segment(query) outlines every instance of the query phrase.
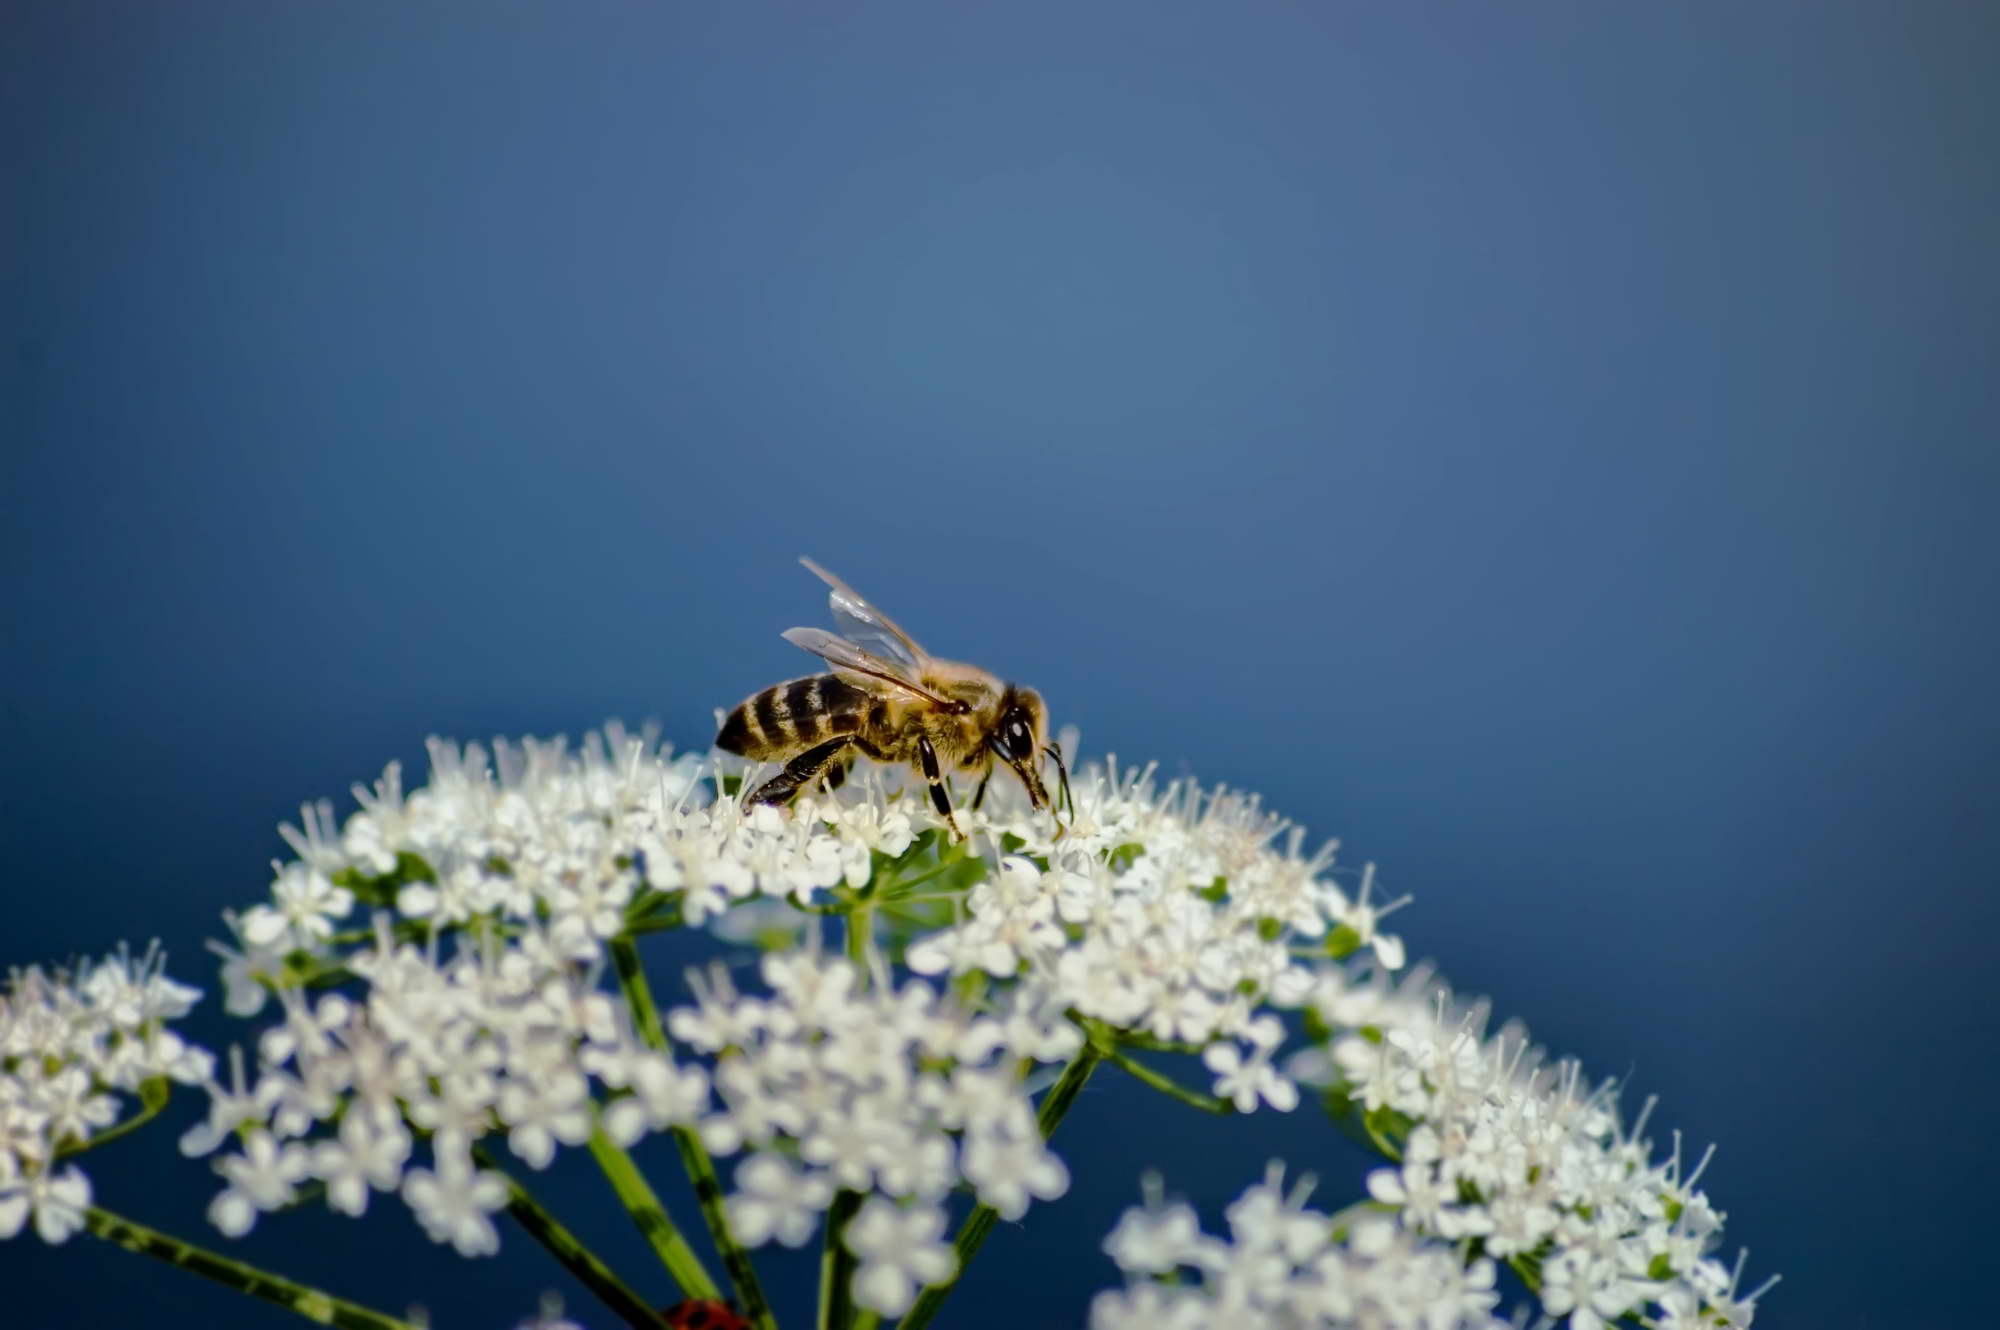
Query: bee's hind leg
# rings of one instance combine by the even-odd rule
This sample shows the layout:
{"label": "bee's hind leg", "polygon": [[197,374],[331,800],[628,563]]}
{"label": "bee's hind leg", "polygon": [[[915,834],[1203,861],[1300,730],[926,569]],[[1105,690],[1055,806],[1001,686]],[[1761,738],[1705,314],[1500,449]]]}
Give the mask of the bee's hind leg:
{"label": "bee's hind leg", "polygon": [[851,761],[851,739],[843,736],[808,750],[790,760],[779,774],[756,788],[745,801],[746,808],[764,804],[783,806],[790,804],[802,789],[824,774],[832,785],[844,778],[847,762]]}

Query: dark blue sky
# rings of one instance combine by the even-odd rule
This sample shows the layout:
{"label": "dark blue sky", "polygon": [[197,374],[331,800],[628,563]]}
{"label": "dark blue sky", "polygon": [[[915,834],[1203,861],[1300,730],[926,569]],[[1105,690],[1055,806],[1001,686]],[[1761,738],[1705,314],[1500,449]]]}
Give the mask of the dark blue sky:
{"label": "dark blue sky", "polygon": [[[1995,1064],[1995,546],[2000,199],[1995,10],[1974,4],[1012,5],[8,4],[3,13],[6,756],[0,782],[10,964],[160,935],[193,978],[219,911],[262,892],[278,820],[444,735],[575,731],[615,714],[704,744],[711,711],[802,664],[776,631],[819,618],[820,594],[792,558],[809,551],[888,606],[931,645],[1038,685],[1087,746],[1255,788],[1418,901],[1399,921],[1414,950],[1593,1068],[1663,1097],[1654,1123],[1721,1146],[1706,1180],[1757,1271],[1783,1270],[1770,1324],[1902,1330],[1965,1325],[1988,1313]],[[1111,1269],[1093,1248],[1149,1160],[1211,1206],[1282,1154],[1327,1176],[1329,1206],[1359,1187],[1360,1163],[1304,1118],[1189,1124],[1115,1081],[1087,1095],[1062,1132],[1079,1186],[992,1244],[945,1324],[1073,1323]],[[266,1225],[249,1254],[390,1306],[422,1298],[444,1326],[506,1326],[558,1279],[526,1240],[474,1271],[428,1246],[394,1206],[366,1224],[307,1214]],[[12,1326],[281,1326],[285,1319],[122,1253],[0,1246]],[[193,1233],[210,1179],[169,1157],[172,1131],[110,1150],[93,1167],[105,1204]],[[585,1168],[548,1184],[580,1222],[609,1200]],[[609,1213],[591,1232],[644,1270],[640,1241]]]}

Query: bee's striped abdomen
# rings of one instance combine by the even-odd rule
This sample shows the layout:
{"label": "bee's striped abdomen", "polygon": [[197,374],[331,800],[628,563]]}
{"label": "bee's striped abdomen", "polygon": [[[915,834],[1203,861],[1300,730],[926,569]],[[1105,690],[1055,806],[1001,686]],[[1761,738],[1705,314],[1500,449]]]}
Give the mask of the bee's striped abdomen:
{"label": "bee's striped abdomen", "polygon": [[866,693],[830,673],[793,680],[772,686],[743,701],[728,715],[715,741],[718,748],[760,760],[779,760],[839,735],[853,733],[862,723],[868,700]]}

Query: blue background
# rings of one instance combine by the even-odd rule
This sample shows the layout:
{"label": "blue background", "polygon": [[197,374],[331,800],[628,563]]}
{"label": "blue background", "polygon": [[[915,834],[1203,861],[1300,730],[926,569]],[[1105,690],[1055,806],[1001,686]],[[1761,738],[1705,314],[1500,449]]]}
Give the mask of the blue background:
{"label": "blue background", "polygon": [[[100,4],[5,5],[5,759],[6,962],[49,960],[155,935],[204,983],[219,910],[260,895],[281,818],[443,735],[576,732],[609,716],[658,717],[680,743],[705,743],[713,710],[805,663],[776,632],[823,616],[799,552],[836,567],[928,642],[1040,686],[1086,745],[1254,788],[1419,899],[1397,922],[1414,947],[1553,1045],[1664,1099],[1654,1122],[1722,1147],[1705,1181],[1761,1275],[1785,1272],[1760,1324],[1864,1327],[1964,1326],[1990,1313],[1995,899],[1994,348],[2000,279],[1991,5],[925,5]],[[1113,1271],[1094,1247],[1150,1160],[1204,1206],[1235,1195],[1275,1152],[1324,1174],[1329,1207],[1354,1194],[1363,1164],[1304,1115],[1199,1123],[1107,1076],[1062,1129],[1079,1185],[991,1244],[941,1325],[1073,1324]],[[515,1233],[502,1260],[464,1269],[389,1202],[364,1224],[308,1212],[265,1223],[248,1255],[394,1309],[421,1298],[443,1326],[508,1326],[553,1285],[597,1328],[611,1323]],[[173,1270],[82,1242],[0,1246],[8,1326],[293,1324]],[[92,1160],[103,1203],[197,1237],[211,1178],[171,1154],[175,1125]],[[544,1180],[552,1203],[644,1281],[649,1258],[585,1163]],[[805,1306],[807,1266],[791,1264],[781,1308]]]}

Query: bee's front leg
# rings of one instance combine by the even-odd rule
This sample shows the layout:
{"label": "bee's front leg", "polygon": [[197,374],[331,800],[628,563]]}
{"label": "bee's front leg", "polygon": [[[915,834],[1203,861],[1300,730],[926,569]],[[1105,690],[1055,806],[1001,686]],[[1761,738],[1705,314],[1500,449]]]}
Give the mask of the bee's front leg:
{"label": "bee's front leg", "polygon": [[965,838],[956,824],[948,791],[945,785],[936,753],[927,736],[918,738],[918,746],[921,768],[927,782],[931,799],[935,809],[944,819],[954,841],[961,841]]}
{"label": "bee's front leg", "polygon": [[745,801],[745,807],[767,804],[782,806],[789,805],[802,788],[834,767],[844,776],[844,766],[839,766],[852,742],[851,738],[844,736],[808,750],[789,761],[779,774],[758,787]]}

